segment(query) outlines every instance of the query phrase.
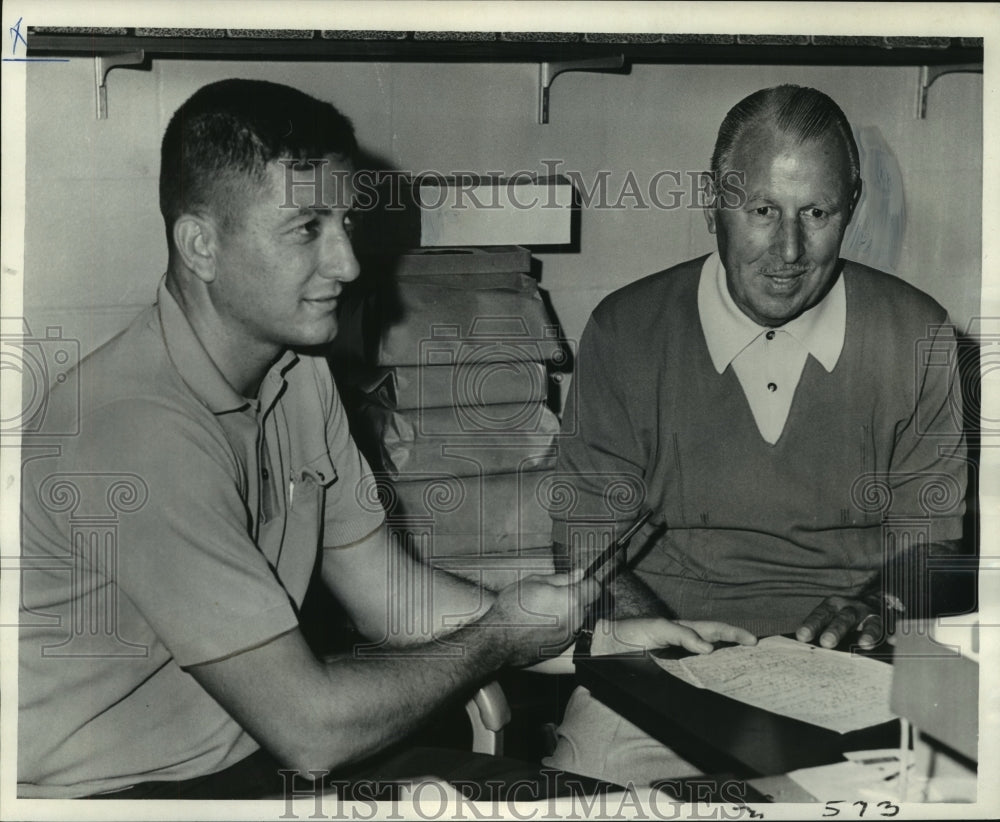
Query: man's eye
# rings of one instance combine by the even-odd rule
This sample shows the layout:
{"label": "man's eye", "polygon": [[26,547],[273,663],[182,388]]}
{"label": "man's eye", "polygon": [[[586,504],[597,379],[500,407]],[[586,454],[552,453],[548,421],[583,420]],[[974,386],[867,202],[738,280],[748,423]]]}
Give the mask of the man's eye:
{"label": "man's eye", "polygon": [[751,214],[756,217],[765,218],[771,218],[774,214],[774,208],[770,206],[760,206],[752,209]]}
{"label": "man's eye", "polygon": [[821,220],[827,217],[827,212],[821,209],[817,208],[812,208],[807,210],[806,215],[815,220]]}
{"label": "man's eye", "polygon": [[358,226],[358,216],[353,212],[347,212],[344,217],[343,224],[345,231],[349,234],[353,233]]}
{"label": "man's eye", "polygon": [[314,219],[297,226],[292,230],[296,234],[303,237],[311,237],[315,236],[319,228],[319,221]]}

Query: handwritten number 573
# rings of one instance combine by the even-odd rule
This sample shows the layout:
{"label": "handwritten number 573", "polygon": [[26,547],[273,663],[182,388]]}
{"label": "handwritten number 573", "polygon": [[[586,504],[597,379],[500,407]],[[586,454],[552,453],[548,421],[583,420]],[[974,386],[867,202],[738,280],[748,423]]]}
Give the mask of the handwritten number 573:
{"label": "handwritten number 573", "polygon": [[[894,803],[887,801],[882,801],[877,803],[876,807],[880,809],[879,815],[885,817],[892,817],[897,815],[900,810],[899,806]],[[831,800],[826,802],[823,814],[824,817],[831,817],[839,815],[840,810],[837,806],[846,800]],[[870,803],[858,800],[852,803],[852,807],[859,807],[858,816],[863,817]]]}

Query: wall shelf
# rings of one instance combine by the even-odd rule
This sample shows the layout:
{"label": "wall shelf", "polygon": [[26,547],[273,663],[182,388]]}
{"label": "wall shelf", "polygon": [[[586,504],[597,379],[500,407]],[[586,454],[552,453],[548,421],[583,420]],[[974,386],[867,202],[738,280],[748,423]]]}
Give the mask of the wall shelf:
{"label": "wall shelf", "polygon": [[927,111],[927,100],[929,89],[938,78],[947,74],[956,73],[983,73],[983,62],[976,63],[921,65],[917,93],[916,118],[925,119]]}
{"label": "wall shelf", "polygon": [[915,66],[919,68],[917,117],[926,116],[926,91],[938,76],[955,71],[982,71],[983,38],[834,36],[786,35],[512,32],[436,32],[295,30],[87,29],[48,27],[28,27],[27,51],[30,56],[89,57],[106,62],[96,64],[99,113],[107,73],[119,59],[135,65],[137,53],[148,59],[226,59],[308,61],[489,62],[539,62],[539,123],[547,122],[548,89],[558,72],[570,70],[627,70],[631,64],[723,64]]}

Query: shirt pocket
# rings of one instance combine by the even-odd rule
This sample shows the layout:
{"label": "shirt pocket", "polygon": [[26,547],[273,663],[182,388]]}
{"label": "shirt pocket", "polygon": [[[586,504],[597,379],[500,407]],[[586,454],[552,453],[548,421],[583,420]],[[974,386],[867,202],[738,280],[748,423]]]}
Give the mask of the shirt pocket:
{"label": "shirt pocket", "polygon": [[293,470],[290,478],[289,499],[289,508],[293,517],[321,522],[325,489],[334,483],[338,477],[337,472],[328,454],[323,454]]}
{"label": "shirt pocket", "polygon": [[280,533],[275,536],[280,546],[277,552],[276,571],[283,585],[297,606],[301,604],[315,565],[316,553],[321,547],[324,516],[325,489],[337,480],[337,473],[328,455],[323,455],[290,470],[286,514]]}

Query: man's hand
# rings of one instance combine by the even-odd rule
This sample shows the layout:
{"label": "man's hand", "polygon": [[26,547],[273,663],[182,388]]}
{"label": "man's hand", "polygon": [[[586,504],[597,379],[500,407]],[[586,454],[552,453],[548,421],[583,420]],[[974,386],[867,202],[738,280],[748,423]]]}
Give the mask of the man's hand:
{"label": "man's hand", "polygon": [[825,648],[835,648],[853,630],[859,631],[858,643],[862,649],[871,649],[883,639],[883,623],[881,615],[870,605],[860,600],[836,596],[832,596],[825,599],[803,622],[796,632],[796,639],[803,642],[809,642],[818,636],[820,645]]}
{"label": "man's hand", "polygon": [[551,655],[556,655],[573,641],[583,622],[585,609],[599,594],[601,586],[593,579],[584,580],[582,569],[569,574],[531,575],[499,591],[496,600],[482,622],[484,628],[502,627],[502,640],[506,647],[508,664],[518,666],[534,664]]}
{"label": "man's hand", "polygon": [[721,641],[734,642],[745,645],[755,645],[757,638],[747,630],[721,622],[674,620],[657,617],[619,620],[600,620],[595,627],[591,652],[593,656],[674,646],[681,646],[694,653],[704,654],[713,651],[713,642]]}

